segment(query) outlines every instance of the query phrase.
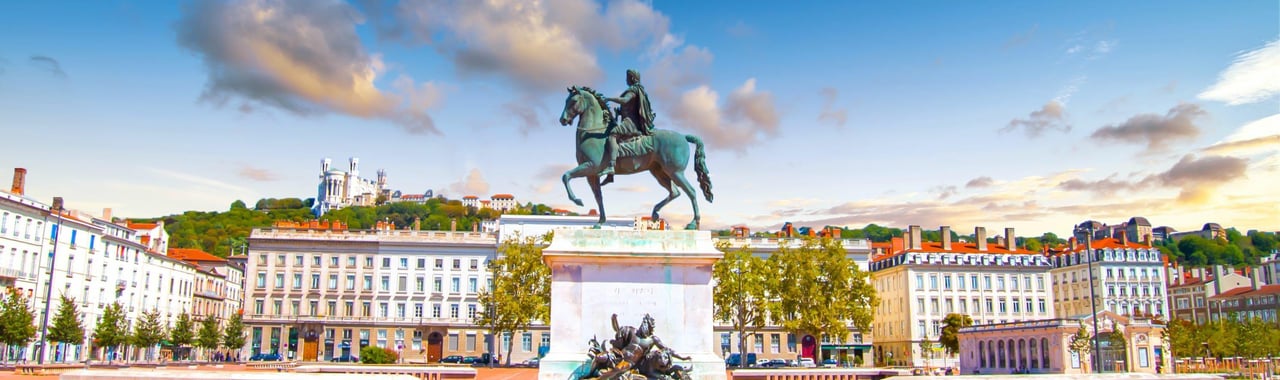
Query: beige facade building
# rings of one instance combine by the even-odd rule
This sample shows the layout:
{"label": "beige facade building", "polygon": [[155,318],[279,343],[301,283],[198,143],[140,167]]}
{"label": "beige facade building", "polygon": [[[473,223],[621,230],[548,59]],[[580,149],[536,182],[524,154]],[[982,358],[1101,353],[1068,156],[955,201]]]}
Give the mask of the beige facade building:
{"label": "beige facade building", "polygon": [[[943,367],[956,359],[939,353],[921,351],[921,342],[927,340],[936,344],[946,315],[952,313],[969,315],[976,324],[995,324],[1053,318],[1053,300],[1048,280],[1051,263],[1046,257],[1038,253],[1019,248],[1014,244],[1006,245],[1003,237],[998,237],[995,244],[988,244],[985,227],[975,228],[975,242],[952,242],[950,227],[941,227],[942,242],[923,242],[920,226],[911,226],[905,233],[905,246],[901,249],[894,249],[871,259],[872,280],[881,300],[874,317],[876,363],[901,365]],[[1014,237],[1013,228],[1005,229],[1005,236]]]}
{"label": "beige facade building", "polygon": [[[1064,318],[1024,321],[971,326],[960,329],[958,337],[960,345],[959,367],[962,374],[1008,374],[1015,373],[1054,374],[1078,374],[1103,372],[1167,373],[1171,369],[1162,327],[1148,319],[1124,316],[1105,311],[1098,314],[1098,329],[1103,335],[1099,342],[1100,350],[1097,356],[1100,364],[1091,369],[1091,356],[1083,358],[1070,350],[1072,339],[1082,325],[1093,335],[1093,318],[1071,319]],[[1116,345],[1107,337],[1117,330],[1123,337],[1124,345]]]}
{"label": "beige facade building", "polygon": [[[1091,314],[1095,306],[1098,312],[1104,310],[1123,315],[1168,316],[1166,283],[1163,271],[1165,259],[1159,250],[1148,245],[1136,243],[1126,238],[1127,234],[1123,229],[1113,238],[1093,240],[1081,245],[1073,238],[1065,249],[1049,252],[1053,268],[1051,272],[1055,313],[1058,317],[1077,317]],[[1089,299],[1094,299],[1095,304],[1091,307]],[[1091,260],[1093,271],[1089,271]]]}
{"label": "beige facade building", "polygon": [[[246,271],[248,277],[245,318],[250,334],[249,353],[279,353],[284,357],[305,360],[327,360],[345,355],[358,356],[361,347],[373,345],[399,350],[405,359],[435,361],[449,355],[477,355],[489,351],[487,332],[472,323],[476,314],[484,309],[477,301],[478,292],[491,283],[486,263],[496,255],[496,235],[483,233],[388,230],[351,231],[322,228],[271,228],[254,230],[249,238],[250,249]],[[533,335],[521,336],[523,347],[532,345]]]}

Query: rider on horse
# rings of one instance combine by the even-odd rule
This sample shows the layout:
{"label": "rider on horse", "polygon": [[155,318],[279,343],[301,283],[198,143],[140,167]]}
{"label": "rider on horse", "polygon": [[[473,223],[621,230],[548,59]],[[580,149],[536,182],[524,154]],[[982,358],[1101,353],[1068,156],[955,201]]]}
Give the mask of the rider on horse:
{"label": "rider on horse", "polygon": [[640,81],[640,74],[634,70],[627,70],[626,75],[627,88],[618,98],[605,98],[606,101],[611,101],[620,104],[617,110],[619,121],[608,136],[605,161],[607,165],[598,175],[607,176],[600,184],[604,185],[613,182],[616,161],[620,153],[618,139],[629,140],[641,135],[651,135],[654,127],[653,123],[656,116],[652,111],[647,93]]}

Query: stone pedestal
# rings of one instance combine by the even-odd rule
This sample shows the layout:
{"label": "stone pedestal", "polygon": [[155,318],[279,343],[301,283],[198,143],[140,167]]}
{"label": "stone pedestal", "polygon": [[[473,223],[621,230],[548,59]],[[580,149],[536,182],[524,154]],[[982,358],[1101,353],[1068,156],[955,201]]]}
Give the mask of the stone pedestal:
{"label": "stone pedestal", "polygon": [[539,380],[567,380],[572,372],[587,360],[588,341],[594,336],[603,344],[614,336],[610,316],[617,313],[619,325],[638,326],[647,312],[655,319],[655,334],[669,347],[678,353],[692,358],[691,362],[676,361],[680,365],[692,366],[691,376],[697,380],[725,380],[724,359],[715,353],[712,311],[712,265],[724,255],[715,246],[708,231],[621,230],[557,230],[550,246],[543,250],[543,259],[552,271],[551,297],[550,350],[540,363]]}

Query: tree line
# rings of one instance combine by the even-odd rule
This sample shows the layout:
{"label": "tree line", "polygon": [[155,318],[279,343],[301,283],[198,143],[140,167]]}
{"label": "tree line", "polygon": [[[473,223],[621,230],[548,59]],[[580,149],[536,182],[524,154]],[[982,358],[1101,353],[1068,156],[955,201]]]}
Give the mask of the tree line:
{"label": "tree line", "polygon": [[[838,239],[804,238],[798,246],[780,244],[778,250],[766,258],[755,256],[749,246],[734,247],[722,242],[718,247],[725,256],[714,265],[713,314],[716,319],[728,322],[740,336],[753,335],[770,323],[796,336],[812,335],[819,338],[824,336],[843,343],[852,326],[860,331],[869,331],[874,309],[879,303],[878,297],[869,280],[870,272],[862,271],[848,255]],[[739,352],[745,352],[745,342],[740,342]]]}
{"label": "tree line", "polygon": [[1188,236],[1175,241],[1165,241],[1157,246],[1172,260],[1185,266],[1230,265],[1236,266],[1247,265],[1258,265],[1262,259],[1276,251],[1280,246],[1274,233],[1261,232],[1256,230],[1243,234],[1234,228],[1227,228],[1226,233],[1226,238],[1207,239],[1200,236]]}
{"label": "tree line", "polygon": [[[155,350],[158,345],[181,349],[189,346],[205,349],[206,360],[210,352],[219,348],[240,349],[245,343],[243,319],[238,312],[226,320],[225,326],[213,316],[198,320],[185,312],[178,315],[170,326],[155,309],[143,312],[136,321],[129,321],[122,305],[117,302],[106,306],[91,335],[93,347],[103,349],[103,359],[116,361],[121,351],[131,347],[136,348],[143,360],[151,361],[159,359]],[[29,304],[29,299],[15,288],[10,288],[4,302],[0,304],[0,343],[4,344],[10,354],[5,356],[3,360],[28,356],[23,351],[26,345],[36,340],[38,331],[35,321],[35,314]],[[58,345],[63,353],[68,352],[67,347],[85,344],[86,331],[75,299],[64,295],[59,298],[59,305],[48,328],[46,338],[49,343]],[[176,359],[184,358],[177,355],[178,350],[174,350]]]}
{"label": "tree line", "polygon": [[1268,322],[1256,317],[1252,318],[1240,318],[1232,313],[1226,318],[1201,324],[1176,319],[1166,325],[1165,335],[1169,340],[1170,349],[1177,358],[1211,357],[1218,358],[1235,357],[1252,358],[1275,357],[1280,356],[1280,328],[1274,323]]}
{"label": "tree line", "polygon": [[[302,222],[315,219],[312,209],[315,199],[283,198],[265,198],[256,202],[252,209],[239,199],[232,203],[228,211],[187,211],[183,213],[154,218],[134,219],[135,222],[155,223],[162,220],[170,236],[169,247],[199,249],[221,257],[228,257],[233,250],[242,249],[252,229],[269,227],[278,221]],[[421,230],[449,230],[455,228],[460,231],[469,231],[482,221],[497,219],[503,212],[487,208],[479,209],[462,205],[461,201],[437,197],[428,199],[425,203],[403,202],[385,203],[375,206],[355,206],[332,210],[321,216],[319,220],[343,222],[353,229],[371,229],[380,221],[393,223],[400,229],[411,228],[417,220]],[[510,214],[550,214],[553,210],[548,206],[529,202],[505,213]]]}

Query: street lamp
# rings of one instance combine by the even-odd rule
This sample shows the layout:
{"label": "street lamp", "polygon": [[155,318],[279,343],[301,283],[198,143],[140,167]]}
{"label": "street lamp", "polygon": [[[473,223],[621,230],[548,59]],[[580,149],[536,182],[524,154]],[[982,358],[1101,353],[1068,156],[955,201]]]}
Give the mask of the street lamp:
{"label": "street lamp", "polygon": [[746,344],[744,331],[746,322],[742,316],[744,309],[744,298],[742,295],[742,276],[741,261],[738,266],[730,270],[734,275],[736,286],[736,292],[739,296],[737,299],[737,315],[735,316],[739,324],[738,328],[739,340],[739,360],[738,364],[740,368],[747,366]]}
{"label": "street lamp", "polygon": [[57,219],[57,223],[54,228],[54,233],[52,238],[53,249],[50,255],[49,275],[45,295],[45,302],[41,327],[40,352],[38,358],[38,364],[43,365],[47,351],[48,343],[46,338],[48,329],[49,317],[53,284],[55,273],[56,257],[62,220],[61,215],[63,208],[63,199],[60,197],[54,197],[52,206],[50,211],[56,213]]}
{"label": "street lamp", "polygon": [[1097,322],[1097,316],[1095,294],[1095,288],[1093,278],[1093,263],[1094,254],[1091,247],[1091,242],[1094,232],[1092,220],[1084,222],[1085,226],[1077,226],[1076,231],[1077,235],[1085,233],[1086,252],[1088,267],[1087,276],[1089,280],[1089,297],[1092,315],[1093,333],[1091,338],[1093,345],[1093,366],[1095,371],[1101,369],[1099,343],[1097,336],[1099,332]]}

